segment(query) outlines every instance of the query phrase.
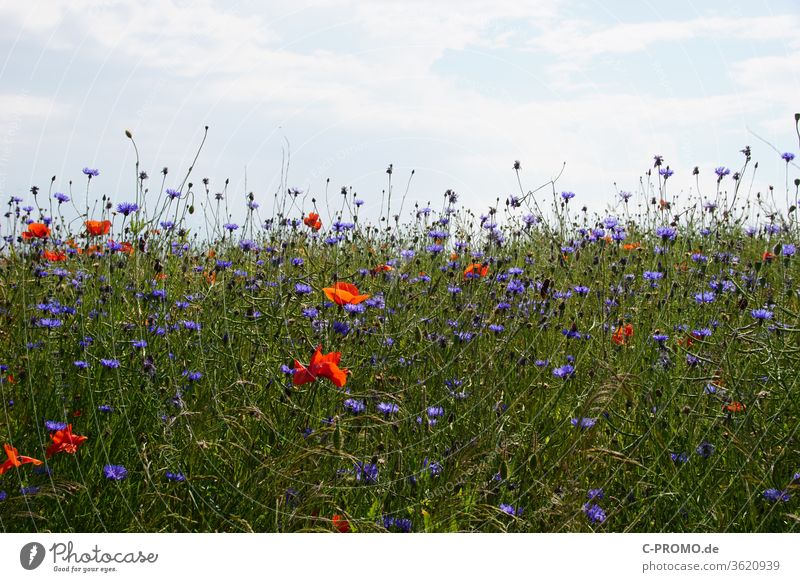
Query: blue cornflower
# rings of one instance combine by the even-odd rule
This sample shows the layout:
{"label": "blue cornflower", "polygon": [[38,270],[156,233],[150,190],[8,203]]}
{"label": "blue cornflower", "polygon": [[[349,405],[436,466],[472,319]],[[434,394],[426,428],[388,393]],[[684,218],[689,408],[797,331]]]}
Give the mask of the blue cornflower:
{"label": "blue cornflower", "polygon": [[88,363],[82,360],[78,360],[73,362],[74,366],[80,369],[86,369],[90,366],[89,365]]}
{"label": "blue cornflower", "polygon": [[561,193],[561,197],[564,201],[568,201],[576,196],[575,195],[574,193],[570,191],[562,191]]}
{"label": "blue cornflower", "polygon": [[669,454],[673,462],[678,465],[681,465],[687,462],[689,457],[688,457],[687,453],[683,452],[679,453],[673,453],[675,452]]}
{"label": "blue cornflower", "polygon": [[165,475],[167,480],[175,482],[183,482],[187,479],[184,474],[180,472],[176,472],[166,471]]}
{"label": "blue cornflower", "polygon": [[379,475],[379,469],[377,464],[371,463],[357,462],[355,465],[355,478],[357,482],[361,482],[368,484],[376,483]]}
{"label": "blue cornflower", "polygon": [[307,284],[303,283],[297,283],[294,288],[296,294],[301,295],[310,294],[313,290],[311,286]]}
{"label": "blue cornflower", "polygon": [[118,481],[123,479],[127,477],[128,471],[124,466],[120,465],[112,465],[108,464],[104,466],[103,471],[104,476],[108,479]]}
{"label": "blue cornflower", "polygon": [[115,359],[101,359],[100,362],[103,367],[111,369],[115,369],[120,367],[120,361]]}
{"label": "blue cornflower", "polygon": [[602,488],[598,488],[596,489],[592,489],[588,490],[587,494],[587,498],[590,500],[598,499],[600,500],[604,498],[604,492]]}
{"label": "blue cornflower", "polygon": [[404,518],[397,518],[388,516],[384,516],[382,520],[383,527],[388,530],[395,530],[404,533],[410,533],[412,529],[412,523],[410,519]]}
{"label": "blue cornflower", "polygon": [[166,188],[165,192],[170,199],[175,199],[180,198],[181,194],[180,192],[176,190],[171,188]]}
{"label": "blue cornflower", "polygon": [[524,293],[525,289],[524,283],[516,279],[512,279],[507,285],[507,291],[510,293],[519,294]]}
{"label": "blue cornflower", "polygon": [[518,517],[522,515],[523,509],[520,507],[515,507],[509,504],[501,503],[499,506],[499,510],[508,515]]}
{"label": "blue cornflower", "polygon": [[107,404],[103,404],[103,405],[98,406],[98,411],[105,413],[111,413],[114,411],[113,407]]}
{"label": "blue cornflower", "polygon": [[587,502],[583,505],[583,510],[590,522],[591,523],[603,523],[606,518],[606,514],[600,506],[596,504],[591,504]]}
{"label": "blue cornflower", "polygon": [[713,303],[716,297],[715,293],[711,291],[703,291],[705,292],[698,293],[694,295],[695,301],[699,304],[704,304]]}
{"label": "blue cornflower", "polygon": [[239,229],[239,225],[235,223],[227,223],[223,225],[224,228],[230,232],[232,232],[238,229]]}
{"label": "blue cornflower", "polygon": [[785,152],[781,154],[781,158],[788,163],[792,161],[795,157],[794,153],[789,152]]}
{"label": "blue cornflower", "polygon": [[796,245],[794,244],[787,243],[782,245],[781,254],[787,257],[795,255],[796,251]]}
{"label": "blue cornflower", "polygon": [[0,490],[0,502],[2,502],[6,500],[7,498],[7,492],[3,490]]}
{"label": "blue cornflower", "polygon": [[346,409],[355,414],[360,414],[366,410],[366,406],[364,401],[350,398],[345,400],[343,404]]}
{"label": "blue cornflower", "polygon": [[715,449],[714,445],[704,440],[696,449],[698,455],[704,458],[708,458],[714,453]]}
{"label": "blue cornflower", "polygon": [[82,171],[90,180],[92,178],[90,177],[95,177],[99,176],[100,173],[98,169],[91,168],[87,167],[84,167]]}
{"label": "blue cornflower", "polygon": [[426,413],[429,418],[435,418],[443,416],[444,412],[443,407],[439,406],[432,406],[427,408]]}
{"label": "blue cornflower", "polygon": [[199,381],[202,377],[202,373],[198,371],[194,371],[184,370],[182,373],[183,376],[187,378],[187,380],[194,382],[195,381]]}
{"label": "blue cornflower", "polygon": [[186,330],[197,331],[201,331],[201,324],[197,322],[189,320],[184,320],[180,323]]}
{"label": "blue cornflower", "polygon": [[765,309],[755,309],[751,311],[751,315],[754,319],[759,320],[771,320],[773,316],[773,312]]}
{"label": "blue cornflower", "polygon": [[117,211],[125,216],[127,216],[132,213],[137,211],[140,209],[136,203],[125,202],[121,202],[116,207]]}
{"label": "blue cornflower", "polygon": [[656,229],[656,235],[665,241],[668,240],[675,240],[677,234],[677,230],[675,228],[667,226],[661,226]]}
{"label": "blue cornflower", "polygon": [[558,378],[567,379],[571,377],[575,372],[575,367],[569,364],[565,364],[564,366],[557,368],[553,369],[553,375]]}
{"label": "blue cornflower", "polygon": [[334,321],[332,326],[334,332],[344,336],[348,335],[350,331],[350,326],[346,322]]}
{"label": "blue cornflower", "polygon": [[399,411],[399,404],[382,402],[377,404],[377,410],[383,414],[388,415],[396,413]]}
{"label": "blue cornflower", "polygon": [[571,419],[572,426],[579,428],[583,430],[591,428],[596,425],[596,418],[581,417],[577,417]]}
{"label": "blue cornflower", "polygon": [[785,490],[780,490],[773,488],[771,488],[764,491],[762,495],[766,500],[774,503],[779,501],[784,502],[788,502],[790,499],[790,494]]}
{"label": "blue cornflower", "polygon": [[62,193],[58,192],[56,192],[53,196],[53,198],[57,200],[59,204],[63,203],[68,202],[70,201],[70,197]]}
{"label": "blue cornflower", "polygon": [[716,174],[720,180],[725,176],[730,174],[730,170],[726,167],[720,166],[715,169]]}
{"label": "blue cornflower", "polygon": [[56,431],[63,430],[67,428],[67,423],[58,421],[46,420],[45,423],[45,427],[50,431]]}

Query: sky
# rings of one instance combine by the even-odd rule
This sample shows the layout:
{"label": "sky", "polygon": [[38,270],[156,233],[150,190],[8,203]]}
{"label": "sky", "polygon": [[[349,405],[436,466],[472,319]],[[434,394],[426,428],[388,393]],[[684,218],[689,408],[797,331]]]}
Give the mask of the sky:
{"label": "sky", "polygon": [[86,166],[100,169],[91,191],[116,201],[133,200],[134,152],[123,131],[133,132],[152,190],[158,190],[160,168],[169,167],[166,187],[178,187],[208,126],[208,137],[192,176],[195,183],[207,176],[213,193],[227,180],[233,218],[243,215],[245,195],[251,190],[262,206],[270,206],[289,157],[287,183],[323,201],[327,180],[332,200],[343,186],[352,187],[375,213],[392,164],[395,189],[403,190],[414,169],[406,209],[415,203],[440,205],[445,189],[458,191],[461,202],[480,212],[520,190],[512,164],[520,159],[525,190],[549,181],[566,164],[557,188],[576,192],[576,202],[601,210],[614,203],[617,190],[634,190],[658,153],[673,170],[672,191],[688,191],[694,184],[692,169],[698,165],[706,188],[714,189],[716,166],[740,167],[740,149],[749,144],[759,164],[759,185],[783,184],[786,165],[756,134],[779,150],[799,153],[793,114],[800,109],[800,8],[795,0],[705,1],[494,0],[426,1],[256,1],[0,0],[0,155],[0,197],[27,194],[31,184],[46,188],[55,174],[55,191],[82,190]]}

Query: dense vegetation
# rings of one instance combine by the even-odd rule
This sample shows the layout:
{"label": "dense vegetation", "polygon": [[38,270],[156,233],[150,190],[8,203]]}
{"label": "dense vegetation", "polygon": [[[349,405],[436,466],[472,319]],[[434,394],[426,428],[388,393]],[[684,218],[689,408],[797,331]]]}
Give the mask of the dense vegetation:
{"label": "dense vegetation", "polygon": [[[713,195],[673,195],[666,189],[671,171],[659,158],[638,193],[623,193],[606,215],[580,210],[581,198],[550,184],[534,192],[521,191],[484,215],[476,216],[449,190],[437,206],[418,206],[395,220],[387,199],[362,201],[347,188],[325,205],[283,185],[268,218],[248,195],[244,224],[234,224],[226,210],[231,194],[189,184],[154,195],[140,172],[135,200],[88,207],[96,171],[87,168],[86,207],[71,224],[60,212],[83,195],[38,192],[9,201],[0,271],[0,441],[13,446],[0,478],[0,531],[797,531],[800,466],[798,374],[800,367],[800,292],[795,210],[777,210],[782,203],[746,190],[749,154],[740,173],[717,168]],[[196,206],[207,217],[205,238],[187,226]],[[358,215],[370,211],[380,229]]]}

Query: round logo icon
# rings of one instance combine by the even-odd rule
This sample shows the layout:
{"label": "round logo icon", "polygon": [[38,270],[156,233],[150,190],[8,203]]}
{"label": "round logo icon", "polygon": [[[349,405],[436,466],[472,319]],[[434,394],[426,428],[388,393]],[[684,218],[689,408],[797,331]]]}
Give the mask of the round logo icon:
{"label": "round logo icon", "polygon": [[27,570],[33,570],[40,566],[44,559],[46,554],[44,546],[37,542],[29,542],[23,546],[20,552],[20,562],[23,568]]}

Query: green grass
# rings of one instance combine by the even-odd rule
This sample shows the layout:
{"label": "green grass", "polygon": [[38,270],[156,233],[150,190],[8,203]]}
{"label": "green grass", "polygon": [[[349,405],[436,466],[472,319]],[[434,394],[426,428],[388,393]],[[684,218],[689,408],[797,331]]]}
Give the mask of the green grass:
{"label": "green grass", "polygon": [[[344,515],[355,532],[383,531],[383,516],[411,519],[414,531],[651,531],[731,532],[798,531],[797,484],[793,477],[800,469],[798,374],[800,369],[798,259],[780,256],[782,243],[797,241],[791,232],[747,237],[736,227],[713,223],[710,235],[700,236],[694,226],[680,227],[676,242],[664,244],[651,230],[628,223],[625,242],[588,241],[571,228],[559,236],[539,227],[505,226],[506,241],[499,247],[461,212],[454,216],[442,254],[427,253],[426,218],[384,237],[359,226],[333,247],[310,237],[307,227],[276,226],[256,236],[261,252],[243,252],[229,237],[214,243],[215,257],[192,239],[180,257],[173,253],[166,233],[152,238],[146,252],[72,255],[63,263],[46,264],[27,243],[10,246],[0,263],[0,363],[4,364],[0,439],[41,460],[50,441],[44,420],[70,422],[75,433],[90,437],[75,455],[61,453],[48,460],[49,476],[28,464],[0,475],[0,531],[332,531],[331,516]],[[341,367],[351,370],[344,390],[323,379],[296,388],[280,366],[307,363],[316,346],[341,353]],[[335,305],[325,307],[322,288],[344,280],[386,303],[351,316]],[[591,524],[583,510],[589,489],[603,488],[605,522]],[[487,278],[465,281],[462,272],[476,250],[491,264]],[[704,306],[693,299],[714,280],[730,280],[735,287]],[[49,315],[36,307],[53,299],[76,310],[74,314]],[[356,480],[358,462],[378,465],[376,483]],[[102,475],[105,464],[125,465],[127,478],[113,482]],[[635,330],[624,346],[612,342],[612,332],[624,322]],[[791,493],[789,502],[768,502],[761,494],[771,487]],[[574,356],[575,376],[564,381],[552,373]],[[375,275],[358,273],[397,258],[394,271]],[[366,411],[354,415],[343,406],[347,397],[365,401]],[[387,417],[376,410],[379,401],[398,404],[400,412]],[[641,277],[645,270],[665,273],[655,289]],[[759,323],[750,311],[767,306],[775,317]],[[43,316],[62,320],[62,326],[50,330],[36,325]],[[570,419],[596,418],[595,427],[580,431]],[[452,241],[469,243],[449,267]],[[691,330],[709,328],[712,335],[687,343]],[[443,407],[443,415],[429,426],[427,407]],[[556,296],[579,285],[590,287],[587,295]],[[695,452],[704,440],[715,446],[708,459]],[[518,518],[501,512],[500,503],[524,509]],[[333,331],[333,321],[350,323],[347,337]],[[318,325],[302,314],[309,306],[319,308]],[[732,401],[744,403],[745,411],[730,413],[722,408]],[[184,473],[186,482],[167,481],[165,471]],[[507,291],[511,279],[525,284],[520,295]],[[101,358],[119,359],[119,369],[104,369]],[[183,329],[183,319],[201,323],[201,331]],[[651,336],[659,330],[669,336],[661,348]],[[297,295],[295,283],[311,285],[311,294]],[[573,330],[591,337],[571,340],[561,330]],[[677,465],[670,453],[687,453],[688,462]],[[636,240],[643,248],[626,252],[621,245]],[[401,249],[415,248],[414,259],[399,258]],[[203,378],[189,382],[183,371],[199,371]],[[691,260],[695,250],[709,258],[705,264]],[[20,487],[40,487],[36,494],[21,495]],[[455,331],[475,334],[470,341],[458,340]],[[167,299],[153,298],[153,289],[166,289]],[[499,280],[513,266],[525,272]],[[559,250],[570,242],[577,250],[569,255]],[[233,262],[225,269],[214,267],[221,258]],[[85,371],[73,365],[78,359],[90,363]],[[764,262],[766,249],[779,255]],[[189,296],[187,308],[174,305]],[[215,284],[205,277],[216,269]],[[147,348],[131,346],[143,338]]]}

